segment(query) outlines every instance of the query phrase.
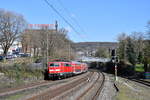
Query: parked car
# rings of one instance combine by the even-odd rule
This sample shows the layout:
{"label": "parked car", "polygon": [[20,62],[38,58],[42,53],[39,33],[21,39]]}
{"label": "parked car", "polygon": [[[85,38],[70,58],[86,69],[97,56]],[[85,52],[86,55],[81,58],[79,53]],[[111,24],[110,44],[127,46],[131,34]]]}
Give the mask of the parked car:
{"label": "parked car", "polygon": [[13,55],[6,55],[5,58],[8,59],[12,59],[13,57]]}
{"label": "parked car", "polygon": [[24,53],[20,53],[19,52],[18,57],[30,57],[32,55]]}
{"label": "parked car", "polygon": [[0,56],[0,61],[1,61],[5,58],[3,56]]}
{"label": "parked car", "polygon": [[14,57],[12,58],[16,58],[19,57],[15,54],[11,55]]}

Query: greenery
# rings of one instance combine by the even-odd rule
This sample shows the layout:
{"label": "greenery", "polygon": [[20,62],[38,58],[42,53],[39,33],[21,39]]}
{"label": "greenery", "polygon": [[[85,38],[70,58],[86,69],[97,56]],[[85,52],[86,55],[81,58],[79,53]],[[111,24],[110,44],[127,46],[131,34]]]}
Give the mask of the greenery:
{"label": "greenery", "polygon": [[3,87],[9,87],[16,86],[23,83],[37,80],[43,79],[44,75],[43,76],[44,70],[42,69],[34,69],[28,65],[24,63],[18,64],[14,63],[16,64],[9,65],[8,67],[8,65],[1,67],[0,68],[0,72],[3,73],[4,73],[5,77],[6,77],[10,80],[13,80],[13,83],[12,81],[10,85],[8,81],[6,86]]}
{"label": "greenery", "polygon": [[144,72],[144,64],[136,64],[135,67],[135,71],[138,72]]}
{"label": "greenery", "polygon": [[100,48],[96,51],[95,56],[98,57],[102,57],[107,58],[109,55],[109,53],[107,49],[105,48]]}
{"label": "greenery", "polygon": [[139,85],[135,82],[129,80],[127,81],[126,79],[118,77],[119,78],[118,81],[115,82],[116,86],[118,87],[119,91],[116,96],[116,100],[149,100],[150,96],[150,94],[149,96],[150,90],[148,89],[146,88],[148,87],[144,87]]}
{"label": "greenery", "polygon": [[15,95],[10,96],[6,99],[9,100],[17,100],[17,99],[22,97],[26,95],[21,94],[17,94]]}
{"label": "greenery", "polygon": [[119,46],[117,50],[117,54],[118,54],[120,60],[125,60],[126,59],[125,56],[126,51],[125,53],[126,47],[126,35],[127,34],[123,33],[118,36]]}
{"label": "greenery", "polygon": [[135,54],[134,48],[135,48],[131,38],[129,37],[127,37],[127,41],[126,52],[127,59],[131,64],[135,65],[136,61],[136,52]]}
{"label": "greenery", "polygon": [[140,100],[136,97],[138,97],[136,92],[134,91],[130,88],[123,84],[120,84],[120,82],[117,86],[119,89],[120,90],[117,96],[116,95],[116,100]]}
{"label": "greenery", "polygon": [[[142,32],[133,32],[132,34],[128,35],[125,33],[123,33],[118,36],[119,46],[117,50],[117,54],[118,54],[120,60],[128,61],[129,62],[133,65],[137,64],[138,63],[142,63],[144,64],[144,71],[150,71],[150,21],[147,26],[147,31],[146,33]],[[141,69],[137,67],[136,70],[139,71],[143,71],[143,69]]]}

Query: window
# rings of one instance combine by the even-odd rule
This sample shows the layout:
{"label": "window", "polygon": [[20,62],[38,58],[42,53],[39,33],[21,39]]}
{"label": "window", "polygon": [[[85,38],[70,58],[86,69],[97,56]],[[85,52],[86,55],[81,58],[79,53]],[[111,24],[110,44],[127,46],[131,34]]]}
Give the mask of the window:
{"label": "window", "polygon": [[60,65],[57,63],[52,63],[51,62],[50,67],[58,67]]}
{"label": "window", "polygon": [[69,67],[72,65],[66,63],[66,64],[63,65]]}

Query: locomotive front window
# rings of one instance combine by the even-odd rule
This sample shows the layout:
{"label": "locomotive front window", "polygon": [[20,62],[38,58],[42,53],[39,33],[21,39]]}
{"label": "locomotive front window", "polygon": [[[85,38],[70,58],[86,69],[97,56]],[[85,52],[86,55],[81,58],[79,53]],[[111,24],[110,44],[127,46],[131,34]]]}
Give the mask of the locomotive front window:
{"label": "locomotive front window", "polygon": [[50,67],[58,67],[60,65],[57,63],[52,63],[51,62]]}
{"label": "locomotive front window", "polygon": [[72,65],[68,64],[64,64],[64,66],[70,67]]}

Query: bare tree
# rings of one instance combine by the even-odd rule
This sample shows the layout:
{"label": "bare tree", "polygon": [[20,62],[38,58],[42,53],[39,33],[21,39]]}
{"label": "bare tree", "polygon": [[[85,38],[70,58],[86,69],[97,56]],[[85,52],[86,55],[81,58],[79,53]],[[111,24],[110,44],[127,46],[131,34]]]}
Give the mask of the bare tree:
{"label": "bare tree", "polygon": [[135,46],[134,45],[134,50],[136,53],[136,57],[138,62],[141,63],[142,63],[143,59],[143,54],[144,56],[143,52],[144,46],[144,36],[142,32],[133,32],[131,35],[132,40]]}
{"label": "bare tree", "polygon": [[71,45],[72,43],[67,36],[67,31],[64,29],[60,29],[60,30],[55,32],[54,30],[53,37],[53,43],[51,40],[52,43],[49,43],[52,45],[53,44],[53,46],[49,46],[54,48],[51,48],[53,52],[53,54],[54,54],[56,58],[61,58],[72,59],[73,57],[72,52],[73,54],[72,46]]}
{"label": "bare tree", "polygon": [[21,40],[22,48],[22,52],[26,53],[29,52],[31,53],[31,49],[30,51],[29,48],[31,45],[31,32],[28,32],[26,29],[23,33],[22,35],[21,33]]}
{"label": "bare tree", "polygon": [[[72,43],[67,36],[67,31],[64,29],[57,30],[57,31],[53,29],[43,28],[39,29],[29,29],[26,31],[25,32],[22,36],[22,40],[25,47],[26,49],[26,46],[31,47],[33,51],[33,55],[36,56],[42,55],[40,56],[45,57],[48,55],[50,58],[54,59],[56,58],[60,58],[73,59],[74,57],[74,53],[71,45]],[[48,51],[47,49],[48,47]]]}
{"label": "bare tree", "polygon": [[25,21],[23,17],[23,16],[20,15],[9,11],[6,11],[2,9],[0,9],[0,43],[2,47],[3,51],[3,54],[6,55],[10,47],[13,43],[19,36],[20,34],[23,30],[25,26]]}

